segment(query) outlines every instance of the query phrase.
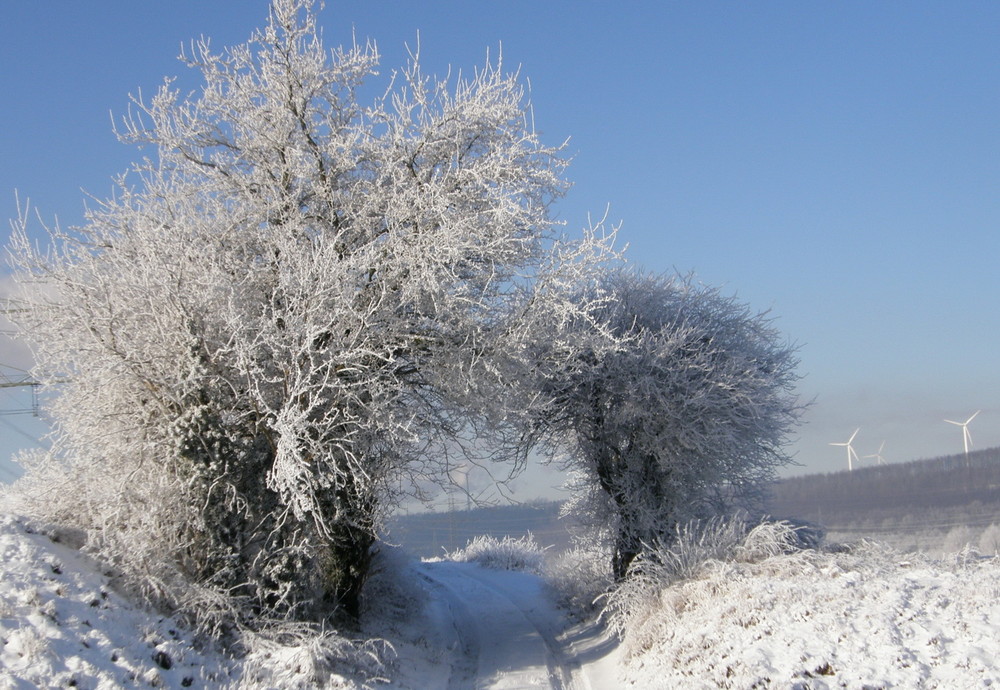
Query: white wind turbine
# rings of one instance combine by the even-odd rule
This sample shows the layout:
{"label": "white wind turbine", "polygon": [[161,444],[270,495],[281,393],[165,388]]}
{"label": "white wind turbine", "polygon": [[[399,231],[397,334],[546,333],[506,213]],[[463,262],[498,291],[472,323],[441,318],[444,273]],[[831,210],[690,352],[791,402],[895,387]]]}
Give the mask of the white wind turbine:
{"label": "white wind turbine", "polygon": [[978,410],[964,422],[958,422],[946,419],[945,422],[961,427],[963,432],[963,442],[964,452],[967,461],[968,459],[969,450],[972,444],[971,436],[968,430],[968,425],[982,410]]}
{"label": "white wind turbine", "polygon": [[844,443],[829,443],[833,446],[841,446],[846,447],[848,464],[849,471],[853,471],[853,460],[859,460],[857,455],[851,444],[861,428],[857,428],[848,441]]}
{"label": "white wind turbine", "polygon": [[863,456],[865,458],[874,458],[878,466],[884,464],[884,459],[881,454],[884,448],[885,442],[884,440],[880,445],[878,451],[874,454]]}

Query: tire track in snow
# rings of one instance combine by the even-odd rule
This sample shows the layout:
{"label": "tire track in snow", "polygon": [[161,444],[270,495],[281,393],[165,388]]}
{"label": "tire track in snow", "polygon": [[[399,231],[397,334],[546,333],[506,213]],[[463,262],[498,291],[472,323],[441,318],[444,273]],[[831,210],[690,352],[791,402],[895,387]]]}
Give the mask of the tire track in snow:
{"label": "tire track in snow", "polygon": [[[420,575],[444,600],[451,614],[455,633],[460,644],[455,646],[464,657],[454,659],[448,690],[536,688],[555,690],[575,690],[589,687],[578,665],[573,663],[557,639],[559,628],[558,618],[551,608],[539,609],[531,604],[538,596],[519,596],[517,584],[506,588],[501,582],[510,577],[525,576],[517,573],[494,573],[469,564],[440,562],[423,564],[419,569]],[[576,683],[575,674],[582,681]]]}
{"label": "tire track in snow", "polygon": [[451,651],[458,651],[451,663],[452,668],[448,683],[448,690],[463,690],[472,687],[479,673],[480,637],[474,618],[463,598],[444,582],[428,573],[423,566],[417,569],[419,575],[439,597],[448,609],[454,634],[454,643],[448,646]]}
{"label": "tire track in snow", "polygon": [[[589,684],[585,683],[581,665],[572,659],[558,639],[558,635],[562,630],[558,622],[557,614],[553,607],[538,608],[527,605],[523,597],[519,597],[516,589],[503,586],[502,578],[490,577],[491,572],[476,568],[462,572],[464,576],[476,579],[484,586],[496,592],[521,612],[525,619],[535,628],[546,647],[550,682],[553,690],[577,690],[578,685],[583,685],[589,690]],[[574,677],[579,677],[583,681],[579,684],[575,682]]]}

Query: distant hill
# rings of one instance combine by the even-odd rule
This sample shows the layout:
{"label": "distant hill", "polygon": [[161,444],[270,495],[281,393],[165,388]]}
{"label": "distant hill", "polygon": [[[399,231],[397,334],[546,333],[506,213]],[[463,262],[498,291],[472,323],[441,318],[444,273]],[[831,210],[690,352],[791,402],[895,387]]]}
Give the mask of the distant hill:
{"label": "distant hill", "polygon": [[[962,547],[964,540],[976,546],[976,535],[988,531],[1000,533],[995,525],[1000,525],[1000,447],[970,452],[967,462],[964,454],[829,473],[783,479],[773,485],[767,509],[770,516],[808,521],[825,527],[835,540],[869,537],[884,541],[904,550],[942,551]],[[983,536],[980,540],[982,550],[990,551],[996,538]]]}
{"label": "distant hill", "polygon": [[531,533],[540,545],[558,551],[569,546],[570,536],[567,523],[559,518],[560,502],[551,501],[443,512],[422,513],[398,516],[389,521],[385,541],[401,546],[414,555],[420,557],[435,557],[464,546],[477,535],[488,535],[498,538],[508,536],[519,538]]}
{"label": "distant hill", "polygon": [[771,513],[777,516],[795,517],[820,522],[854,521],[862,514],[896,514],[903,510],[942,508],[967,505],[974,502],[1000,504],[1000,447],[970,452],[967,463],[964,453],[931,459],[860,468],[851,472],[845,471],[783,479],[773,486],[768,506]]}
{"label": "distant hill", "polygon": [[[773,517],[800,520],[824,526],[835,537],[870,536],[891,541],[901,548],[928,548],[941,541],[948,532],[960,527],[981,528],[1000,523],[1000,447],[970,452],[967,465],[964,454],[836,472],[783,479],[773,484],[765,511]],[[462,547],[478,535],[521,537],[531,532],[540,544],[559,552],[570,545],[569,523],[559,518],[560,502],[552,501],[466,510],[401,515],[390,520],[384,541],[401,546],[418,557],[434,557]]]}

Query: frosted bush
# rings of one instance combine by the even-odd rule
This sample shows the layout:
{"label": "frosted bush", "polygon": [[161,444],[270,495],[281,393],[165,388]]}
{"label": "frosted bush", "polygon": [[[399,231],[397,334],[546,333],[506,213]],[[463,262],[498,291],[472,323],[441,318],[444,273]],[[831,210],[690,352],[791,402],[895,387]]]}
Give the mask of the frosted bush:
{"label": "frosted bush", "polygon": [[746,526],[744,520],[738,519],[714,518],[706,522],[694,521],[676,529],[676,539],[669,548],[661,548],[654,551],[652,557],[646,559],[656,564],[659,579],[671,581],[693,577],[707,560],[724,560],[732,556],[741,540],[746,534]]}
{"label": "frosted bush", "polygon": [[990,524],[984,531],[980,537],[979,542],[979,550],[982,555],[987,556],[994,556],[1000,554],[1000,527],[995,524]]}
{"label": "frosted bush", "polygon": [[622,638],[629,629],[640,626],[645,618],[671,606],[665,606],[665,590],[680,582],[696,578],[705,572],[727,562],[740,563],[754,563],[799,549],[801,545],[796,528],[786,522],[762,522],[752,527],[743,517],[718,517],[705,521],[694,521],[677,529],[674,541],[668,546],[660,545],[645,552],[633,562],[626,579],[611,591],[606,598],[603,614],[614,631]]}
{"label": "frosted bush", "polygon": [[736,544],[733,551],[735,560],[742,562],[756,562],[774,556],[791,552],[803,544],[800,535],[801,530],[784,521],[778,522],[763,522],[750,530],[746,537]]}
{"label": "frosted bush", "polygon": [[950,561],[959,568],[966,568],[981,560],[981,556],[979,550],[971,544],[967,544],[955,552],[948,554],[950,557],[943,560]]}
{"label": "frosted bush", "polygon": [[548,584],[555,592],[560,603],[574,613],[584,615],[591,613],[599,606],[600,599],[613,584],[613,575],[611,571],[609,550],[595,545],[590,546],[577,546],[548,561],[544,572],[544,576]]}
{"label": "frosted bush", "polygon": [[942,550],[945,554],[952,554],[961,552],[976,541],[971,530],[968,526],[963,525],[952,528],[946,535],[943,543]]}
{"label": "frosted bush", "polygon": [[448,560],[475,563],[490,569],[521,571],[539,574],[544,570],[544,550],[531,533],[517,539],[506,535],[501,540],[489,535],[481,535],[473,539],[463,548],[448,554]]}
{"label": "frosted bush", "polygon": [[383,659],[393,650],[383,641],[354,642],[334,632],[317,630],[311,626],[289,627],[280,636],[256,634],[248,635],[245,641],[249,649],[243,665],[243,676],[239,685],[242,690],[262,690],[276,688],[287,690],[305,690],[333,688],[356,688],[358,679],[366,679],[361,686],[368,689],[385,680],[379,676],[384,670]]}

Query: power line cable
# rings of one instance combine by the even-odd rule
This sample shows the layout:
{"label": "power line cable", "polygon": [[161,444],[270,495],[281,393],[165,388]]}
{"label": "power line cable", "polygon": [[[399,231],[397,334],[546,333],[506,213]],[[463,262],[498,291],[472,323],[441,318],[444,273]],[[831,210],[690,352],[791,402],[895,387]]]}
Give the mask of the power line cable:
{"label": "power line cable", "polygon": [[4,465],[5,464],[0,463],[0,473],[6,475],[11,480],[16,480],[20,478],[20,476],[12,470]]}
{"label": "power line cable", "polygon": [[16,433],[24,437],[29,440],[41,449],[47,449],[47,446],[39,439],[38,439],[11,423],[2,416],[0,416],[0,423],[1,423],[8,427]]}

